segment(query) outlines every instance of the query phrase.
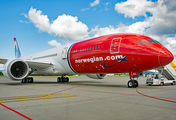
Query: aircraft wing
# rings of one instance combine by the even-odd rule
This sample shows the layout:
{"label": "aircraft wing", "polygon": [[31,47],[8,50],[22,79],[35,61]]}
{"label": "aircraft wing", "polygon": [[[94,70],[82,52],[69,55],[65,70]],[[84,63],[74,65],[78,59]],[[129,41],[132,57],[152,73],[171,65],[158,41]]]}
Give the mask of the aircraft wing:
{"label": "aircraft wing", "polygon": [[[53,65],[53,64],[49,62],[45,62],[33,61],[25,61],[29,66],[30,68],[35,69],[44,69],[49,67]],[[0,58],[0,64],[4,64],[9,60],[5,58]]]}
{"label": "aircraft wing", "polygon": [[45,62],[33,61],[25,61],[29,66],[30,68],[35,69],[44,69],[49,67],[53,65],[53,64],[49,62]]}
{"label": "aircraft wing", "polygon": [[0,64],[5,64],[8,60],[9,59],[1,58],[0,59]]}

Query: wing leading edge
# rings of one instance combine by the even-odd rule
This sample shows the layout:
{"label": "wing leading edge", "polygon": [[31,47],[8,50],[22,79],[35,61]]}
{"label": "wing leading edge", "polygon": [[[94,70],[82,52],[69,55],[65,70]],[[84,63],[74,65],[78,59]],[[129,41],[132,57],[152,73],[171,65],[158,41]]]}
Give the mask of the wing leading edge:
{"label": "wing leading edge", "polygon": [[1,58],[0,59],[0,64],[5,64],[8,60],[9,59]]}
{"label": "wing leading edge", "polygon": [[48,62],[44,62],[34,61],[25,61],[29,66],[30,68],[35,69],[44,69],[52,66],[53,64]]}
{"label": "wing leading edge", "polygon": [[[53,65],[53,64],[49,62],[45,62],[33,61],[26,61],[24,60],[28,65],[30,68],[35,69],[44,69],[49,67]],[[4,58],[0,58],[0,64],[6,64],[6,63],[9,59]],[[20,59],[19,58],[19,60],[20,60]]]}

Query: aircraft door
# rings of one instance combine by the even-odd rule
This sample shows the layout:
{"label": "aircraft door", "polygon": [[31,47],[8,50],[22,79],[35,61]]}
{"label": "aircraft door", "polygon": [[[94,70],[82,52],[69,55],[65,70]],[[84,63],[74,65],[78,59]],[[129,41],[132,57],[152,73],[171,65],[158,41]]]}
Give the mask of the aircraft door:
{"label": "aircraft door", "polygon": [[110,48],[110,52],[111,54],[115,54],[120,52],[120,46],[122,38],[121,37],[119,38],[113,38],[111,42]]}
{"label": "aircraft door", "polygon": [[61,57],[63,58],[61,59],[66,59],[67,57],[68,48],[66,46],[62,51]]}

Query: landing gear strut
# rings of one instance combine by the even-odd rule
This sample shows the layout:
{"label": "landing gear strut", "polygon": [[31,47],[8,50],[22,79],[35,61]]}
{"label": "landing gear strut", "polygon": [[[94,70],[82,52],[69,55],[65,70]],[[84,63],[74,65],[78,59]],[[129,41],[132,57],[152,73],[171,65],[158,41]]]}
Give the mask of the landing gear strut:
{"label": "landing gear strut", "polygon": [[61,83],[62,82],[69,82],[69,78],[68,77],[64,77],[64,75],[61,76],[63,77],[58,77],[57,80],[57,82]]}
{"label": "landing gear strut", "polygon": [[33,83],[34,79],[33,81],[33,77],[27,77],[23,79],[22,78],[21,83]]}
{"label": "landing gear strut", "polygon": [[129,80],[127,85],[128,85],[129,88],[134,88],[138,87],[138,81],[136,80],[133,79],[135,78],[130,78],[130,80]]}

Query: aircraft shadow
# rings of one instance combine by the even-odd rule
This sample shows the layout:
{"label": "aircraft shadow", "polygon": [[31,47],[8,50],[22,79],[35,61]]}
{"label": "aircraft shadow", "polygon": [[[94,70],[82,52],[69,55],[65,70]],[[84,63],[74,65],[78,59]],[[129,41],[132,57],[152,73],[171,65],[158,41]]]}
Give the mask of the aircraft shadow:
{"label": "aircraft shadow", "polygon": [[45,84],[48,85],[46,84],[51,85],[76,85],[91,86],[95,86],[110,87],[121,87],[125,88],[123,87],[127,88],[127,85],[117,84],[112,84],[103,82],[91,81],[71,81],[67,83],[61,83],[55,82],[49,81],[51,82],[45,81],[46,82],[40,81],[36,81],[33,83],[23,83],[17,82],[19,83],[15,82],[17,83],[12,82],[14,83],[0,83],[1,84],[12,86],[16,86],[16,85],[20,86],[19,85],[23,86],[28,85],[41,85]]}

